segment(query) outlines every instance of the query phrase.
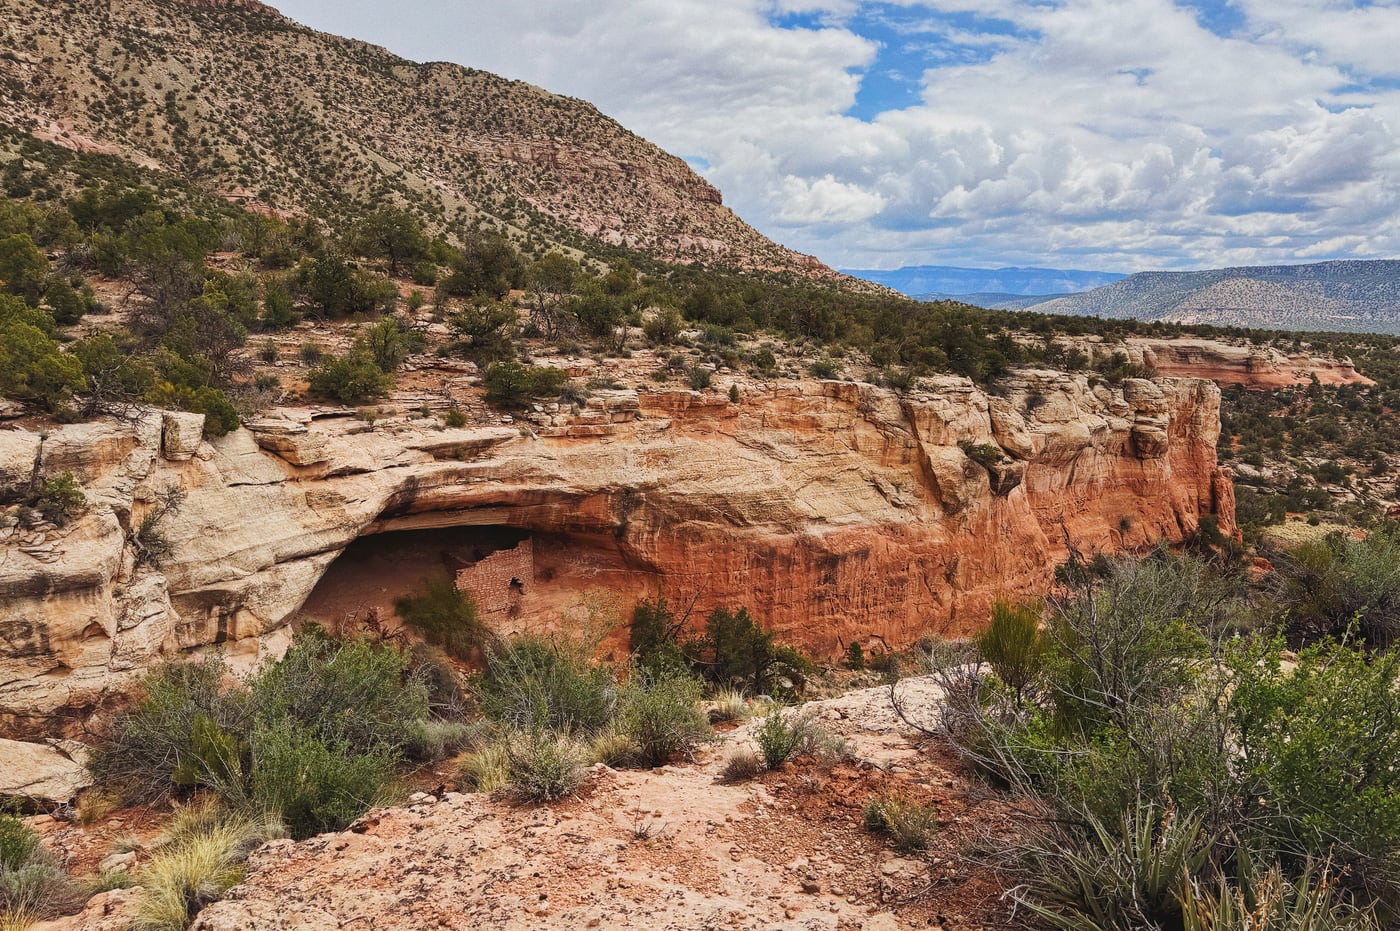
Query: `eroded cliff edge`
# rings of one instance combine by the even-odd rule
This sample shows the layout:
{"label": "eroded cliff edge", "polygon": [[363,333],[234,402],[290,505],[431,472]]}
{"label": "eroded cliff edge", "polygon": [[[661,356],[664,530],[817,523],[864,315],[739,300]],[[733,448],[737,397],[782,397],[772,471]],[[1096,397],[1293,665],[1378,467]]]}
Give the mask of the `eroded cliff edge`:
{"label": "eroded cliff edge", "polygon": [[[658,589],[702,612],[714,605],[746,605],[788,641],[826,655],[873,636],[900,647],[927,633],[970,629],[999,594],[1046,590],[1067,538],[1085,551],[1187,539],[1208,513],[1233,530],[1233,489],[1216,460],[1220,392],[1214,383],[1189,377],[1126,381],[1116,389],[1062,372],[1018,371],[992,397],[960,378],[924,379],[917,391],[902,393],[850,382],[802,382],[750,390],[736,404],[718,393],[600,391],[580,410],[528,424],[443,430],[424,422],[378,424],[283,410],[211,443],[200,441],[198,416],[153,413],[138,422],[57,426],[48,433],[0,431],[0,483],[13,490],[41,476],[72,471],[83,484],[89,508],[68,527],[0,530],[0,734],[31,737],[72,730],[158,658],[219,644],[247,660],[286,643],[288,623],[336,557],[360,536],[429,527],[504,528],[564,541],[575,562],[555,583],[637,596]],[[157,565],[138,563],[132,537],[165,489],[185,491],[184,506],[159,522],[171,553]]]}

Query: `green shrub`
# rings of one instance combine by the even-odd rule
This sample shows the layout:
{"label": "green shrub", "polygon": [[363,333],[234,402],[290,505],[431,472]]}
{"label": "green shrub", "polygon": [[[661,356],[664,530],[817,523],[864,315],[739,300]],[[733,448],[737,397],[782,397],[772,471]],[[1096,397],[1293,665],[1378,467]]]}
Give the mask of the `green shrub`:
{"label": "green shrub", "polygon": [[360,347],[343,357],[322,362],[313,369],[309,376],[309,387],[316,394],[333,399],[346,406],[351,406],[384,395],[391,387],[391,379],[375,362],[370,352]]}
{"label": "green shrub", "polygon": [[735,613],[726,608],[716,608],[706,619],[705,636],[685,645],[685,651],[706,679],[722,686],[737,687],[755,694],[794,694],[800,690],[811,665],[794,650],[774,644],[772,633],[763,630],[742,607]]}
{"label": "green shrub", "polygon": [[835,379],[839,376],[840,370],[840,365],[836,361],[829,359],[818,359],[810,364],[809,369],[809,373],[815,378],[825,380]]}
{"label": "green shrub", "polygon": [[857,641],[851,641],[848,647],[845,663],[848,669],[855,671],[863,671],[866,667],[866,663],[863,646]]}
{"label": "green shrub", "polygon": [[479,618],[476,606],[469,593],[459,590],[451,579],[433,578],[424,581],[422,594],[402,596],[394,601],[395,612],[410,626],[422,633],[429,642],[438,646],[457,659],[470,660],[489,645],[492,634],[488,626]]}
{"label": "green shrub", "polygon": [[560,369],[546,366],[528,366],[513,362],[494,362],[486,369],[484,380],[486,389],[485,400],[489,403],[509,408],[520,407],[533,399],[557,397],[567,382],[567,373]]}
{"label": "green shrub", "polygon": [[810,716],[805,713],[786,715],[781,707],[775,706],[764,717],[754,731],[754,737],[768,769],[777,769],[791,757],[813,747],[823,735],[823,731]]}
{"label": "green shrub", "polygon": [[18,869],[40,853],[41,848],[38,836],[27,827],[19,817],[3,813],[0,817],[0,869],[13,871]]}
{"label": "green shrub", "polygon": [[395,754],[382,742],[366,750],[357,750],[345,739],[326,739],[309,729],[287,721],[261,726],[254,736],[254,752],[250,788],[254,802],[264,810],[277,813],[294,839],[303,839],[323,832],[340,830],[381,799],[394,774]]}
{"label": "green shrub", "polygon": [[584,764],[586,753],[572,737],[538,729],[518,736],[509,744],[510,786],[512,793],[518,800],[526,802],[544,802],[557,800],[574,794],[582,784],[585,775]]}
{"label": "green shrub", "polygon": [[653,601],[644,598],[636,604],[629,630],[629,649],[636,664],[650,676],[662,677],[684,671],[688,666],[677,636],[681,628],[662,593]]}
{"label": "green shrub", "polygon": [[1400,634],[1400,530],[1382,527],[1357,540],[1341,534],[1333,534],[1323,540],[1303,544],[1290,551],[1270,554],[1276,568],[1269,581],[1269,592],[1281,608],[1285,633],[1296,646],[1326,637],[1342,637],[1354,632],[1375,646],[1388,647]]}
{"label": "green shrub", "polygon": [[674,308],[668,307],[659,309],[643,323],[643,331],[648,342],[654,346],[664,346],[674,344],[684,326],[684,322],[679,312]]}
{"label": "green shrub", "polygon": [[916,853],[928,849],[939,826],[936,810],[932,806],[915,802],[893,794],[888,793],[870,798],[863,810],[864,823],[869,830],[887,836],[898,851],[905,853]]}
{"label": "green shrub", "polygon": [[993,604],[991,624],[977,641],[979,651],[998,678],[1014,691],[1019,701],[1026,687],[1036,680],[1042,670],[1044,646],[1039,630],[1042,608],[1038,602],[1014,603],[999,599]]}
{"label": "green shrub", "polygon": [[193,736],[197,719],[206,718],[224,732],[246,736],[251,730],[251,716],[247,693],[240,689],[225,690],[224,682],[229,670],[220,655],[190,663],[169,663],[156,668],[142,679],[140,700],[132,710],[117,719],[109,735],[95,749],[90,762],[97,784],[117,786],[126,798],[135,801],[154,801],[168,796],[175,788],[174,773],[196,754]]}
{"label": "green shrub", "polygon": [[710,369],[696,365],[689,368],[687,375],[689,387],[693,390],[698,391],[702,391],[707,389],[711,386],[713,374]]}
{"label": "green shrub", "polygon": [[406,328],[394,317],[385,317],[366,330],[356,341],[356,347],[367,352],[376,366],[385,374],[395,372],[412,353],[421,351],[425,340],[421,333]]}
{"label": "green shrub", "polygon": [[1002,460],[1006,455],[1000,446],[993,444],[975,444],[965,441],[960,441],[958,445],[967,457],[985,468],[990,469]]}
{"label": "green shrub", "polygon": [[617,685],[610,670],[596,665],[578,651],[542,637],[522,636],[488,651],[485,670],[476,680],[474,691],[483,713],[515,730],[528,731],[544,729],[552,732],[589,735],[604,729],[613,718],[617,699]]}
{"label": "green shrub", "polygon": [[467,722],[444,720],[420,720],[411,725],[405,751],[410,759],[423,762],[432,762],[448,758],[475,744],[483,732],[483,728]]}
{"label": "green shrub", "polygon": [[664,764],[675,754],[692,750],[710,731],[707,721],[699,706],[702,689],[700,681],[685,674],[677,674],[657,679],[636,675],[620,692],[617,710],[617,727],[635,743],[641,764],[650,768]]}
{"label": "green shrub", "polygon": [[[35,402],[50,411],[57,410],[67,404],[75,393],[83,391],[86,385],[81,363],[75,358],[60,351],[58,344],[46,331],[28,322],[28,314],[8,314],[4,312],[4,304],[0,302],[0,394],[12,399]],[[12,298],[4,298],[0,300],[18,302]]]}
{"label": "green shrub", "polygon": [[32,491],[27,500],[28,504],[39,512],[42,517],[59,526],[63,526],[86,506],[86,498],[72,471],[66,471],[60,474],[44,480]]}
{"label": "green shrub", "polygon": [[1400,652],[1371,657],[1336,643],[1323,643],[1300,651],[1295,670],[1282,668],[1280,640],[1262,640],[1231,655],[1231,671],[1236,685],[1229,704],[1238,736],[1243,797],[1251,809],[1249,833],[1257,846],[1280,853],[1286,866],[1331,857],[1376,892],[1400,898],[1400,877],[1393,866],[1400,855],[1400,704]]}
{"label": "green shrub", "polygon": [[383,748],[395,753],[403,750],[410,738],[412,723],[428,718],[426,686],[420,677],[408,673],[408,658],[394,650],[363,639],[341,640],[313,630],[300,633],[282,659],[261,669],[250,682],[254,712],[265,728],[287,721],[334,747],[343,743],[353,753],[368,753]]}

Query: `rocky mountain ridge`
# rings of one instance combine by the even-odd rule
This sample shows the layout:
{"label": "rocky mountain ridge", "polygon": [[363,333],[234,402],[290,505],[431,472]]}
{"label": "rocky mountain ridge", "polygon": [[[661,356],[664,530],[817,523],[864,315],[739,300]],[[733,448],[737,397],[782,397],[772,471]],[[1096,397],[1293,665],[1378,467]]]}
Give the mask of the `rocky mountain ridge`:
{"label": "rocky mountain ridge", "polygon": [[18,0],[0,7],[0,36],[9,53],[0,58],[0,120],[66,147],[115,153],[146,168],[174,172],[239,204],[285,214],[334,215],[351,203],[398,203],[437,225],[504,231],[520,240],[589,251],[600,245],[622,246],[664,261],[792,273],[801,278],[836,280],[835,271],[769,241],[723,206],[720,193],[679,160],[624,129],[587,103],[453,64],[409,62],[373,45],[313,32],[257,2],[189,2],[185,0],[116,0],[104,4]]}
{"label": "rocky mountain ridge", "polygon": [[1400,261],[1379,260],[1371,261],[1334,261],[1307,265],[1242,267],[1189,272],[1144,272],[1093,290],[1016,308],[1043,313],[1169,321],[1192,324],[1309,331],[1400,333]]}

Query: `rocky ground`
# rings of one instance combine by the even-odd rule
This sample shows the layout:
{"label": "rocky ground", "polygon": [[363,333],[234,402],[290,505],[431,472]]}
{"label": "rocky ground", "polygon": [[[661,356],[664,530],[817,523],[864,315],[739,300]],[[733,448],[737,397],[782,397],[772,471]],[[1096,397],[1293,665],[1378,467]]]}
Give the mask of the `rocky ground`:
{"label": "rocky ground", "polygon": [[[752,743],[753,722],[721,735],[694,757],[649,772],[594,768],[580,796],[554,805],[519,807],[502,797],[455,793],[417,795],[406,806],[372,811],[345,833],[324,835],[299,843],[275,840],[253,855],[247,880],[200,914],[193,927],[202,931],[363,928],[384,929],[669,928],[891,929],[921,927],[992,929],[1016,927],[1000,899],[1004,887],[979,854],[988,837],[1012,830],[1008,804],[970,781],[947,747],[921,739],[892,712],[887,687],[877,687],[806,705],[828,731],[850,742],[850,759],[830,766],[804,757],[748,783],[722,784],[719,773],[732,750]],[[861,810],[872,794],[891,792],[933,804],[941,824],[929,851],[901,856],[863,826]],[[141,893],[138,887],[99,895],[80,916],[41,926],[46,931],[123,929]],[[915,707],[936,700],[936,691],[927,679],[901,683]]]}

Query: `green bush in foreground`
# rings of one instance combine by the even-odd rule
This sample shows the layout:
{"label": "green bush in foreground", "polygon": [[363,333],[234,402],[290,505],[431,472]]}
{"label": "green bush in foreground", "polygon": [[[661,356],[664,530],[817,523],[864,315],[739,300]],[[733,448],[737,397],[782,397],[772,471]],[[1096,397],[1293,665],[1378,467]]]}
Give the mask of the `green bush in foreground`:
{"label": "green bush in foreground", "polygon": [[27,927],[29,921],[56,916],[82,901],[78,891],[58,867],[51,855],[42,847],[37,836],[17,816],[0,814],[0,924],[13,919],[19,927]]}
{"label": "green bush in foreground", "polygon": [[780,706],[774,706],[764,717],[755,729],[754,736],[764,760],[769,769],[777,769],[791,757],[801,752],[814,749],[824,735],[819,725],[806,713],[786,715]]}
{"label": "green bush in foreground", "polygon": [[261,728],[254,736],[255,753],[251,776],[251,795],[258,808],[278,812],[292,837],[300,840],[322,832],[343,830],[354,819],[381,800],[386,786],[393,780],[396,757],[390,749],[382,745],[358,752],[345,742],[328,741],[291,724]]}
{"label": "green bush in foreground", "polygon": [[299,837],[343,827],[380,798],[393,778],[396,764],[408,753],[447,752],[475,736],[446,722],[429,722],[424,676],[410,670],[408,657],[391,648],[364,640],[342,640],[310,627],[296,637],[282,660],[267,664],[247,680],[229,685],[227,668],[220,658],[163,667],[146,676],[142,701],[116,722],[109,740],[97,748],[91,765],[99,781],[120,787],[128,799],[153,800],[198,788],[211,789],[233,806],[256,812],[272,811]]}
{"label": "green bush in foreground", "polygon": [[581,746],[571,737],[538,729],[530,733],[518,735],[509,745],[508,754],[511,792],[519,800],[525,802],[545,802],[554,801],[574,794],[584,781],[586,754]]}
{"label": "green bush in foreground", "polygon": [[636,676],[622,691],[618,700],[617,726],[636,746],[641,764],[649,768],[665,764],[673,755],[691,750],[710,733],[708,722],[699,705],[702,691],[701,683],[690,675],[678,674],[652,681]]}

